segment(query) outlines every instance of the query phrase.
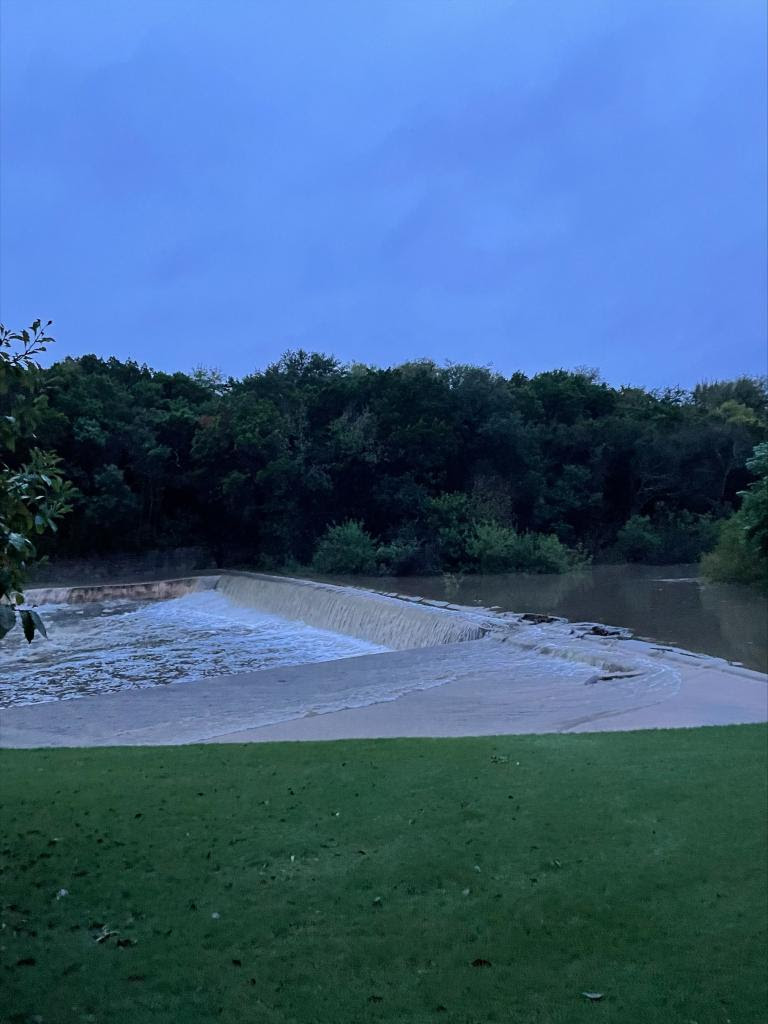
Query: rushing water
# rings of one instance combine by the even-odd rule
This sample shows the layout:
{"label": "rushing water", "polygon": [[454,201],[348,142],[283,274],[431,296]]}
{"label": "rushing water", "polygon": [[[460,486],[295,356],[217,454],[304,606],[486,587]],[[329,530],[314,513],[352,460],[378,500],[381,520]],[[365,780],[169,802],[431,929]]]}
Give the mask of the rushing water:
{"label": "rushing water", "polygon": [[382,645],[389,649],[412,649],[481,638],[487,631],[477,615],[395,599],[390,596],[370,593],[358,587],[339,587],[313,581],[249,573],[235,573],[222,576],[217,589],[237,605],[261,610],[288,620],[303,622],[316,628],[329,630]]}
{"label": "rushing water", "polygon": [[768,671],[768,599],[753,589],[741,586],[705,583],[697,577],[697,565],[659,566],[598,566],[566,575],[469,575],[459,580],[440,577],[360,578],[334,580],[376,589],[476,606],[499,607],[506,611],[546,613],[576,621],[590,621],[627,628],[640,637],[719,657],[762,671]]}
{"label": "rushing water", "polygon": [[120,600],[82,604],[46,605],[38,609],[46,624],[50,640],[37,639],[27,646],[18,627],[4,639],[0,672],[0,707],[93,694],[301,663],[324,661],[387,650],[379,645],[236,606],[219,593],[209,591],[160,602]]}

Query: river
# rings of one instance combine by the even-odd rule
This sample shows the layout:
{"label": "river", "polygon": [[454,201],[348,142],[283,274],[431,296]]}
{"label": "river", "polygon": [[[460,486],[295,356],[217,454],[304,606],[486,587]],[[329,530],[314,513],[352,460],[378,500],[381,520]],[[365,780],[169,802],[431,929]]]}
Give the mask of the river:
{"label": "river", "polygon": [[628,628],[639,637],[726,659],[762,671],[768,671],[768,599],[753,589],[737,585],[710,584],[697,577],[697,565],[655,566],[598,566],[563,575],[468,575],[460,579],[438,577],[335,577],[330,581],[469,605],[500,608],[506,611],[546,613],[577,621],[589,621]]}

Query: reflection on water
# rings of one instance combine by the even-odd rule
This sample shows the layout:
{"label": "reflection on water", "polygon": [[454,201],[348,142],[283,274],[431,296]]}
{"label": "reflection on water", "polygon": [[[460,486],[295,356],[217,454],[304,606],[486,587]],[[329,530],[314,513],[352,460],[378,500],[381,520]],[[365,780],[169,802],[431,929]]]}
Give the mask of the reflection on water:
{"label": "reflection on water", "polygon": [[698,579],[696,565],[674,566],[599,566],[566,575],[523,575],[469,576],[448,582],[441,577],[369,578],[344,579],[360,586],[464,604],[500,608],[506,611],[547,613],[578,621],[590,621],[629,628],[638,636],[738,662],[761,671],[768,671],[768,599],[750,588],[735,585],[709,584]]}

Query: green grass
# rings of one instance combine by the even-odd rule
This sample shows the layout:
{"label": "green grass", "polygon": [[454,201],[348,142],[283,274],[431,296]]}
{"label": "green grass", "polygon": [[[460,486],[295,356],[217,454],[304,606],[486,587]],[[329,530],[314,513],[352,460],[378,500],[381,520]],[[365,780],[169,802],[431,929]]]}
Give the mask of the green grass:
{"label": "green grass", "polygon": [[[754,1024],[765,1019],[766,730],[745,726],[672,732],[472,739],[5,752],[1,755],[3,954],[0,1019],[5,1022],[108,1022],[357,1024],[361,1022],[620,1022],[624,1024]],[[605,993],[600,1003],[587,1003],[583,990]],[[118,934],[96,943],[104,927]]]}

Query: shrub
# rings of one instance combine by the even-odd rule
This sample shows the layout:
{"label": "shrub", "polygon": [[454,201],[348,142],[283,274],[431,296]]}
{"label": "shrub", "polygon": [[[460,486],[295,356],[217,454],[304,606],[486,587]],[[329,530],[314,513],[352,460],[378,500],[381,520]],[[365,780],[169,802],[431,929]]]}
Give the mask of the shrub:
{"label": "shrub", "polygon": [[429,501],[427,508],[427,526],[430,537],[434,538],[438,560],[443,570],[453,571],[465,568],[468,553],[467,548],[473,530],[469,497],[462,493],[446,493]]}
{"label": "shrub", "polygon": [[616,548],[620,556],[630,562],[644,562],[655,563],[658,558],[661,548],[661,539],[649,516],[633,515],[619,531],[616,540]]}
{"label": "shrub", "polygon": [[619,558],[631,562],[641,562],[653,564],[667,564],[697,561],[703,553],[712,549],[717,541],[719,524],[708,515],[698,515],[685,510],[674,512],[661,507],[653,517],[638,515],[631,517],[618,532],[615,548]]}
{"label": "shrub", "polygon": [[314,571],[326,574],[373,574],[377,567],[377,550],[374,540],[359,521],[349,520],[341,524],[330,526],[317,545],[312,564]]}
{"label": "shrub", "polygon": [[742,514],[748,537],[755,542],[765,558],[768,559],[768,441],[756,446],[751,457],[746,463],[747,468],[757,475],[758,479],[740,494],[743,499]]}
{"label": "shrub", "polygon": [[675,513],[661,513],[657,525],[661,541],[660,560],[662,564],[697,562],[705,552],[711,551],[717,542],[719,533],[719,523],[708,515],[698,515],[685,510]]}
{"label": "shrub", "polygon": [[494,522],[475,524],[467,545],[467,553],[472,560],[474,570],[486,573],[510,572],[549,573],[563,573],[568,571],[582,560],[578,553],[564,546],[555,535],[528,533],[518,533],[514,530]]}
{"label": "shrub", "polygon": [[759,543],[750,533],[749,525],[741,510],[721,524],[717,545],[711,553],[705,554],[701,561],[701,572],[708,579],[715,582],[734,582],[760,586],[768,590],[768,558],[761,550]]}
{"label": "shrub", "polygon": [[512,529],[502,526],[495,522],[483,522],[475,525],[467,543],[467,553],[480,573],[499,573],[514,570],[519,559],[519,535]]}
{"label": "shrub", "polygon": [[389,543],[378,548],[377,557],[380,572],[387,575],[403,576],[429,573],[432,568],[429,564],[429,560],[424,547],[413,534],[407,533],[399,535]]}

